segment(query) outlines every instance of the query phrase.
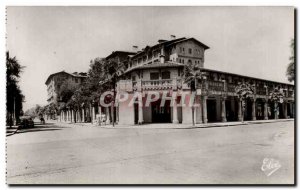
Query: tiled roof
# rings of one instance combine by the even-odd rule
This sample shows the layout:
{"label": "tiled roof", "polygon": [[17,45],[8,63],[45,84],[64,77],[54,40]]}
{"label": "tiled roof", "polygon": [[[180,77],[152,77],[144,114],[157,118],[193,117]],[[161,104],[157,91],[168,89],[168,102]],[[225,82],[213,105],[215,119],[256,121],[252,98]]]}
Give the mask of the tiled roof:
{"label": "tiled roof", "polygon": [[113,51],[111,54],[106,57],[106,59],[110,59],[109,58],[114,56],[118,54],[123,54],[132,55],[136,54],[136,52],[122,51]]}
{"label": "tiled roof", "polygon": [[184,36],[183,38],[179,38],[172,40],[168,40],[161,43],[156,44],[152,46],[146,46],[145,50],[138,53],[132,56],[134,57],[139,55],[145,52],[146,49],[152,49],[161,45],[168,45],[173,43],[179,41],[186,39]]}
{"label": "tiled roof", "polygon": [[63,71],[59,71],[61,72],[54,73],[50,75],[49,76],[46,81],[45,84],[47,85],[49,80],[54,76],[59,74],[64,73],[70,75],[74,77],[78,77],[85,78],[88,76],[86,75],[81,75],[79,72],[78,74],[70,73]]}
{"label": "tiled roof", "polygon": [[190,40],[192,40],[204,47],[205,49],[209,49],[209,47],[201,42],[194,38],[187,38],[177,41],[174,42],[168,45],[168,46],[179,43],[184,42]]}

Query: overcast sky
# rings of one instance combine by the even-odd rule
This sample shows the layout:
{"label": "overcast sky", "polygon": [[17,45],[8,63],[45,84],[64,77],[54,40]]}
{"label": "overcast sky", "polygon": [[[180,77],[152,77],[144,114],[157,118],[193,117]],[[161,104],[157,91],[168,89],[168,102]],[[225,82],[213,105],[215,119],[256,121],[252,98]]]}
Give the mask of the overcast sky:
{"label": "overcast sky", "polygon": [[132,45],[137,45],[140,49],[147,45],[154,45],[158,39],[170,39],[171,34],[181,37],[194,37],[211,48],[206,51],[204,67],[224,71],[288,83],[285,74],[291,52],[289,45],[291,40],[294,36],[294,13],[292,7],[169,7],[7,7],[7,48],[12,56],[16,56],[19,61],[25,67],[20,84],[26,100],[24,110],[38,104],[46,104],[47,92],[45,81],[50,74],[64,70],[68,72],[87,72],[90,60],[97,57],[104,57],[116,50],[132,50]]}

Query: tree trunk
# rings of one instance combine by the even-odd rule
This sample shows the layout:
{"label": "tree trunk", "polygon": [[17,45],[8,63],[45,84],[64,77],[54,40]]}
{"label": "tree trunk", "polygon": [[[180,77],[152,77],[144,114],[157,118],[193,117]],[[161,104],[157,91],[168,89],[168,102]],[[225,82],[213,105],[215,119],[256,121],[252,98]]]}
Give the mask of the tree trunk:
{"label": "tree trunk", "polygon": [[245,109],[244,104],[244,100],[241,101],[242,111],[242,123],[244,123],[244,115]]}
{"label": "tree trunk", "polygon": [[114,102],[113,100],[111,107],[111,117],[113,128],[115,126],[114,117]]}
{"label": "tree trunk", "polygon": [[192,105],[192,122],[193,126],[195,126],[194,115],[194,105]]}

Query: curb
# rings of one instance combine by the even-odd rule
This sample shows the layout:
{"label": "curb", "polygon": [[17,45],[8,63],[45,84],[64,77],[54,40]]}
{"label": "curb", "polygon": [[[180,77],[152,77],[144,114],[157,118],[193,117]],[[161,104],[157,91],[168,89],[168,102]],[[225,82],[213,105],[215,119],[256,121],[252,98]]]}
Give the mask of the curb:
{"label": "curb", "polygon": [[58,123],[60,124],[69,126],[72,125],[80,126],[85,127],[94,127],[108,129],[124,129],[128,128],[133,129],[178,129],[185,129],[202,128],[206,128],[223,127],[238,126],[242,125],[261,124],[270,123],[283,122],[294,121],[294,119],[281,119],[277,120],[264,120],[250,121],[246,121],[243,123],[240,122],[236,123],[229,123],[231,122],[222,123],[200,124],[193,126],[188,126],[172,127],[172,123],[165,125],[168,125],[168,127],[157,127],[147,126],[147,124],[143,125],[127,125],[121,126],[115,125],[115,127],[113,127],[110,125],[103,125],[101,126],[89,123]]}

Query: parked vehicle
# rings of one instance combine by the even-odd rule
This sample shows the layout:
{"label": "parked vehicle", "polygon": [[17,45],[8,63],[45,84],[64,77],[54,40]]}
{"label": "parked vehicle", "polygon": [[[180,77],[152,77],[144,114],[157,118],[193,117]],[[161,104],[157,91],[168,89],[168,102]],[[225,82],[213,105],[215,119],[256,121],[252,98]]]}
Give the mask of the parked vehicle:
{"label": "parked vehicle", "polygon": [[34,127],[34,122],[32,117],[30,116],[21,116],[20,119],[20,123],[18,124],[19,128],[29,128]]}

